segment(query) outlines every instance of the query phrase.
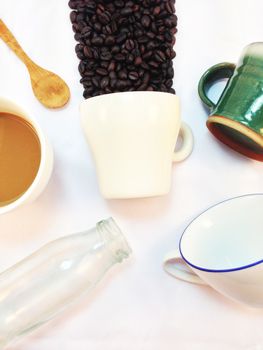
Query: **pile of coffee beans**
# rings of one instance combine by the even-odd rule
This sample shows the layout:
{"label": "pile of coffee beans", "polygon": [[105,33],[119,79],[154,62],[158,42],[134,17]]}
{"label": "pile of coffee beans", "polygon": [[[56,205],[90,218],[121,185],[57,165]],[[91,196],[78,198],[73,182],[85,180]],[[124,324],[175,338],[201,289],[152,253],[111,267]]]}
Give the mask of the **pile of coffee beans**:
{"label": "pile of coffee beans", "polygon": [[175,41],[175,34],[177,30],[177,18],[175,14],[175,0],[69,0],[69,6],[73,11],[69,14],[77,43],[76,48],[76,54],[80,60],[79,71],[82,77],[80,81],[85,88],[83,96],[87,98],[108,93],[124,91],[158,91],[176,93],[172,87],[174,73],[172,59],[176,56],[173,48]]}

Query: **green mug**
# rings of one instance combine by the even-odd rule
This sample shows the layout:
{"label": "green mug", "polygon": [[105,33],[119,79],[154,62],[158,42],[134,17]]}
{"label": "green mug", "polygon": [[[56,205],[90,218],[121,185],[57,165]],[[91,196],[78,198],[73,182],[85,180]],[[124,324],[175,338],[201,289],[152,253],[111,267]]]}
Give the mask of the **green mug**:
{"label": "green mug", "polygon": [[[237,66],[231,63],[221,63],[211,67],[204,73],[200,80],[198,88],[199,95],[204,104],[212,111],[207,121],[207,127],[216,138],[236,151],[246,156],[259,161],[263,161],[263,42],[259,42],[250,44],[245,48]],[[217,81],[224,78],[229,78],[225,88],[217,103],[212,102],[207,94],[210,87]]]}

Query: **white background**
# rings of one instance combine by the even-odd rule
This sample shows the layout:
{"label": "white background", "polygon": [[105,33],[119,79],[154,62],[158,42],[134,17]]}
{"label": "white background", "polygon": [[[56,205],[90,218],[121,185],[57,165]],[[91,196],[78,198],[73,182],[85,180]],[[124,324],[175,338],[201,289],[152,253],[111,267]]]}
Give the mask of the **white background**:
{"label": "white background", "polygon": [[179,237],[186,225],[198,214],[211,205],[228,198],[248,193],[263,192],[263,163],[249,160],[229,150],[211,136],[205,126],[207,115],[198,98],[197,89],[198,80],[205,69],[214,64],[223,61],[236,62],[243,47],[252,41],[263,41],[263,30],[262,21],[263,5],[262,0],[177,0],[178,32],[176,45],[177,57],[175,61],[175,88],[182,101],[182,116],[192,127],[195,138],[195,147],[191,157],[173,168],[173,185],[170,195],[151,199],[105,201],[99,193],[93,163],[79,123],[79,104],[82,99],[82,87],[79,83],[78,62],[74,50],[75,44],[69,18],[69,10],[66,0],[0,0],[0,15],[32,58],[42,66],[59,74],[68,82],[72,94],[70,103],[63,109],[58,111],[47,110],[34,98],[26,69],[13,53],[0,41],[0,95],[10,98],[26,109],[41,125],[53,144],[55,155],[55,165],[53,175],[44,193],[33,204],[0,217],[0,266],[3,270],[51,239],[92,227],[100,219],[113,216],[122,228],[134,252],[133,257],[124,264],[114,268],[88,297],[58,318],[11,349],[16,350],[70,350],[74,349],[85,350],[157,350],[161,349],[200,350],[263,350],[263,310],[250,310],[229,301],[209,288],[189,284],[173,279],[162,271],[162,258],[167,251],[177,247]]}

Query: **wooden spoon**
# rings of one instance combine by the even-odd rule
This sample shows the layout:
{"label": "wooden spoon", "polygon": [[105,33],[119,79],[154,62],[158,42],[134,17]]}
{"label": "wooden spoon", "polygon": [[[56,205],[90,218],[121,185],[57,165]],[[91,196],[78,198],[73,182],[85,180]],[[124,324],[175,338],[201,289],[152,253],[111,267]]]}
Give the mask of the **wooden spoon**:
{"label": "wooden spoon", "polygon": [[69,88],[65,82],[57,75],[39,66],[31,60],[21,47],[13,35],[1,19],[0,20],[0,36],[3,40],[13,51],[22,61],[26,65],[31,79],[31,83],[33,91],[37,99],[45,106],[49,108],[58,108],[64,106],[68,101],[70,96],[70,92]]}

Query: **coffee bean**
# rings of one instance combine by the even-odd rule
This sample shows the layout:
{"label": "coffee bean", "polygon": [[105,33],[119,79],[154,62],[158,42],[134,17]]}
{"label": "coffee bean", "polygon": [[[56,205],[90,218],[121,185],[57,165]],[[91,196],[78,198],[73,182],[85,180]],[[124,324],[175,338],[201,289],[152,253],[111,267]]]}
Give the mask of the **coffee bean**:
{"label": "coffee bean", "polygon": [[118,73],[118,77],[121,79],[127,79],[128,75],[127,76],[127,71],[124,70],[120,70]]}
{"label": "coffee bean", "polygon": [[101,95],[103,95],[103,91],[98,90],[94,92],[93,93],[93,97]]}
{"label": "coffee bean", "polygon": [[97,77],[93,77],[91,80],[94,86],[98,88],[99,86],[100,88],[100,78],[96,76]]}
{"label": "coffee bean", "polygon": [[75,33],[79,32],[80,28],[79,30],[79,25],[77,23],[73,23],[72,28]]}
{"label": "coffee bean", "polygon": [[97,9],[103,12],[104,10],[105,12],[105,8],[102,4],[98,4],[97,7]]}
{"label": "coffee bean", "polygon": [[143,59],[145,60],[149,60],[147,59],[151,58],[152,54],[153,56],[153,51],[148,51],[143,55]]}
{"label": "coffee bean", "polygon": [[83,84],[86,82],[90,81],[88,77],[83,77],[80,79],[80,83]]}
{"label": "coffee bean", "polygon": [[139,86],[137,89],[137,91],[145,91],[147,87],[147,84],[144,83],[140,85]]}
{"label": "coffee bean", "polygon": [[122,68],[122,63],[118,62],[116,66],[116,72],[119,72]]}
{"label": "coffee bean", "polygon": [[155,16],[159,15],[159,14],[161,10],[160,6],[158,6],[154,8],[153,13]]}
{"label": "coffee bean", "polygon": [[89,80],[88,82],[84,82],[83,85],[85,89],[87,89],[92,88],[93,90],[93,86],[91,81]]}
{"label": "coffee bean", "polygon": [[143,35],[143,31],[139,30],[137,30],[134,32],[134,36],[137,38],[141,37]]}
{"label": "coffee bean", "polygon": [[146,28],[148,28],[150,26],[151,22],[151,20],[149,16],[148,15],[144,15],[141,20],[142,25]]}
{"label": "coffee bean", "polygon": [[77,41],[82,43],[83,39],[82,41],[81,34],[79,33],[75,33],[74,35],[74,39]]}
{"label": "coffee bean", "polygon": [[112,54],[108,51],[106,52],[101,53],[101,55],[100,56],[102,60],[106,60],[107,61],[111,60],[112,56]]}
{"label": "coffee bean", "polygon": [[127,80],[117,80],[117,81],[116,85],[118,89],[122,90],[126,88],[128,85],[128,84]]}
{"label": "coffee bean", "polygon": [[112,80],[113,79],[117,78],[116,72],[115,71],[111,71],[109,74],[109,76]]}
{"label": "coffee bean", "polygon": [[104,90],[106,94],[111,93],[113,92],[111,88],[108,86],[104,89]]}
{"label": "coffee bean", "polygon": [[88,71],[86,70],[83,75],[84,76],[89,78],[93,76],[94,76],[94,72],[93,71],[89,71],[88,69]]}
{"label": "coffee bean", "polygon": [[142,62],[141,67],[146,70],[149,70],[150,68],[150,67],[146,62]]}
{"label": "coffee bean", "polygon": [[173,38],[173,34],[172,36],[169,32],[165,32],[164,35],[165,40],[169,42],[172,42]]}
{"label": "coffee bean", "polygon": [[134,62],[135,65],[137,66],[141,65],[142,61],[142,59],[139,55],[138,58],[137,56]]}
{"label": "coffee bean", "polygon": [[173,84],[173,83],[172,79],[170,79],[166,81],[165,84],[167,88],[171,88]]}
{"label": "coffee bean", "polygon": [[132,39],[128,39],[125,44],[126,49],[130,51],[132,51],[134,49],[135,45],[134,41]]}
{"label": "coffee bean", "polygon": [[125,60],[125,56],[123,54],[119,53],[115,55],[115,59],[118,61],[124,61]]}
{"label": "coffee bean", "polygon": [[131,71],[128,76],[130,80],[137,80],[139,77],[138,73],[135,71]]}
{"label": "coffee bean", "polygon": [[150,74],[146,72],[143,77],[143,82],[147,85],[149,83],[150,79]]}
{"label": "coffee bean", "polygon": [[72,9],[76,9],[76,1],[72,0],[70,0],[68,4],[68,6]]}
{"label": "coffee bean", "polygon": [[92,51],[93,57],[95,60],[98,60],[100,53],[98,49],[96,48],[92,48],[90,47]]}
{"label": "coffee bean", "polygon": [[142,78],[144,74],[144,70],[140,68],[138,72],[140,78]]}
{"label": "coffee bean", "polygon": [[135,57],[140,55],[140,51],[139,48],[136,48],[132,50],[132,53]]}
{"label": "coffee bean", "polygon": [[111,33],[109,34],[114,33],[117,31],[118,27],[116,21],[112,21],[111,26]]}
{"label": "coffee bean", "polygon": [[142,56],[145,52],[146,50],[146,48],[144,44],[143,44],[142,43],[139,47],[139,49]]}
{"label": "coffee bean", "polygon": [[81,44],[77,44],[75,48],[75,52],[76,52],[78,58],[81,59],[85,58],[83,51],[83,45]]}
{"label": "coffee bean", "polygon": [[77,12],[76,11],[72,11],[70,14],[70,19],[73,24],[76,20],[77,18]]}
{"label": "coffee bean", "polygon": [[154,38],[161,42],[164,42],[165,40],[164,36],[162,35],[158,35]]}
{"label": "coffee bean", "polygon": [[95,37],[91,39],[91,43],[96,46],[100,46],[103,45],[103,38],[98,36],[96,37]]}
{"label": "coffee bean", "polygon": [[147,37],[149,37],[150,39],[154,39],[155,38],[155,34],[152,32],[148,32],[146,33]]}
{"label": "coffee bean", "polygon": [[141,81],[142,80],[138,79],[137,80],[133,82],[133,84],[136,89],[135,90],[137,90],[137,88],[141,85]]}
{"label": "coffee bean", "polygon": [[138,38],[138,43],[143,44],[143,43],[147,43],[148,41],[148,37],[145,35]]}
{"label": "coffee bean", "polygon": [[111,80],[110,78],[110,86],[111,88],[115,88],[115,87],[117,83],[117,79],[116,78],[112,78]]}
{"label": "coffee bean", "polygon": [[116,42],[117,44],[121,44],[126,40],[127,36],[125,33],[121,33],[118,37],[117,35]]}
{"label": "coffee bean", "polygon": [[134,56],[132,54],[128,54],[126,58],[126,59],[128,63],[132,63],[134,60]]}
{"label": "coffee bean", "polygon": [[171,68],[168,68],[167,73],[167,77],[169,78],[173,78],[174,74],[174,72],[173,67],[169,67]]}
{"label": "coffee bean", "polygon": [[155,84],[160,84],[162,82],[162,78],[160,76],[156,76],[158,77],[152,78],[151,82]]}
{"label": "coffee bean", "polygon": [[128,64],[130,65],[126,65],[127,70],[130,71],[136,70],[136,69],[133,64]]}
{"label": "coffee bean", "polygon": [[79,64],[78,70],[79,68],[79,73],[82,75],[85,71],[85,65],[83,61],[82,60]]}
{"label": "coffee bean", "polygon": [[170,29],[171,34],[173,34],[173,35],[177,33],[177,29],[178,28],[174,27]]}
{"label": "coffee bean", "polygon": [[133,13],[133,11],[131,7],[126,7],[124,8],[120,11],[121,15],[126,16],[128,16]]}
{"label": "coffee bean", "polygon": [[107,76],[108,74],[108,73],[107,69],[103,68],[97,68],[96,71],[96,73],[102,76]]}
{"label": "coffee bean", "polygon": [[152,67],[157,68],[159,67],[159,63],[158,63],[155,61],[151,61],[153,60],[149,61],[149,65]]}
{"label": "coffee bean", "polygon": [[109,72],[114,71],[115,67],[115,62],[113,61],[111,61],[108,67],[108,70]]}
{"label": "coffee bean", "polygon": [[130,17],[129,15],[129,22],[130,24],[134,24],[136,21],[136,17],[131,15]]}
{"label": "coffee bean", "polygon": [[81,38],[83,39],[87,39],[91,37],[92,33],[92,28],[88,26],[84,26],[82,30],[81,31]]}
{"label": "coffee bean", "polygon": [[83,93],[83,97],[86,99],[92,96],[91,95],[91,94],[93,90],[93,88],[89,88],[91,89],[85,89]]}
{"label": "coffee bean", "polygon": [[161,26],[158,28],[158,32],[161,34],[162,34],[166,31],[166,27],[165,26]]}
{"label": "coffee bean", "polygon": [[108,36],[105,40],[105,45],[110,46],[114,45],[115,43],[115,38],[112,36]]}
{"label": "coffee bean", "polygon": [[109,84],[109,77],[105,77],[103,78],[102,79],[100,85],[101,89],[105,89]]}
{"label": "coffee bean", "polygon": [[165,55],[162,51],[158,50],[156,51],[154,56],[157,62],[164,62],[166,59]]}
{"label": "coffee bean", "polygon": [[156,77],[160,77],[161,78],[163,74],[162,70],[160,70],[160,64],[158,67],[159,69],[153,68],[155,67],[150,67],[150,71],[152,79],[152,80],[156,78]]}
{"label": "coffee bean", "polygon": [[114,1],[115,6],[119,8],[120,8],[124,7],[124,3],[125,5],[124,1],[120,0],[115,0],[117,1]]}
{"label": "coffee bean", "polygon": [[151,50],[155,49],[157,45],[156,44],[155,42],[151,40],[151,41],[148,42],[146,48],[147,46],[147,50]]}
{"label": "coffee bean", "polygon": [[167,2],[166,2],[165,6],[168,13],[173,14],[175,12],[175,8],[173,2],[174,1],[169,1]]}
{"label": "coffee bean", "polygon": [[109,62],[107,61],[101,61],[100,64],[101,67],[107,69],[109,64]]}
{"label": "coffee bean", "polygon": [[120,52],[120,47],[116,45],[114,47],[113,45],[112,51],[111,49],[112,54],[116,54]]}
{"label": "coffee bean", "polygon": [[109,12],[103,12],[99,14],[98,17],[99,22],[103,24],[104,25],[108,24],[110,22],[111,18],[111,16]]}
{"label": "coffee bean", "polygon": [[94,30],[95,28],[96,32],[100,33],[102,29],[102,25],[98,22],[97,21],[94,25]]}
{"label": "coffee bean", "polygon": [[177,24],[177,16],[176,15],[172,15],[170,18],[172,22],[174,25],[175,27]]}

